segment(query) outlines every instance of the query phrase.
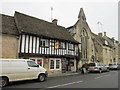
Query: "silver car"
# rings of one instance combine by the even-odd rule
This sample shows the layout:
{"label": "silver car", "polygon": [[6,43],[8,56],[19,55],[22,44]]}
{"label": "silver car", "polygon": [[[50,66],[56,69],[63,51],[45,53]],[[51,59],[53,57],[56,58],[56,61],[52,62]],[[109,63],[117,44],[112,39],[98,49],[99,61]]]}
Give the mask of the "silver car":
{"label": "silver car", "polygon": [[105,64],[101,63],[89,63],[89,66],[88,71],[91,72],[99,72],[100,73],[104,71],[109,71],[109,68],[106,67]]}
{"label": "silver car", "polygon": [[120,70],[120,64],[116,62],[114,63],[110,63],[109,65],[109,69],[113,70],[112,69]]}

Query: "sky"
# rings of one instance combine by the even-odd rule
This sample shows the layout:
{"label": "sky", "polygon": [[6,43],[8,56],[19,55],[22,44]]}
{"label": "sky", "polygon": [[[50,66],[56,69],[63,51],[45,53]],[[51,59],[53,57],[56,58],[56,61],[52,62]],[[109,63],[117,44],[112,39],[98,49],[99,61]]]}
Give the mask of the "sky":
{"label": "sky", "polygon": [[[0,13],[12,16],[14,16],[14,12],[16,11],[41,19],[51,22],[51,18],[59,20],[58,21],[58,25],[66,27],[66,28],[71,26],[75,24],[76,23],[78,19],[78,15],[81,7],[82,9],[83,7],[84,12],[86,16],[86,19],[91,30],[93,32],[97,34],[101,32],[106,32],[107,34],[110,38],[115,37],[116,40],[118,40],[118,0],[8,0],[4,0],[0,2],[1,9],[0,7]],[[51,12],[51,7],[53,7],[53,9]],[[98,23],[99,21],[99,25]]]}

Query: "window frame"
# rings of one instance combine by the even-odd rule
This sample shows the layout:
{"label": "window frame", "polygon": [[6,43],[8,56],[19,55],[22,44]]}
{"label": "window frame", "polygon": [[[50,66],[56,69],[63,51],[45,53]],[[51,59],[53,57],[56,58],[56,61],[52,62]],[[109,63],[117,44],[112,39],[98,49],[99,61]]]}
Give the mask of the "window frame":
{"label": "window frame", "polygon": [[59,49],[66,49],[66,43],[64,42],[59,42]]}
{"label": "window frame", "polygon": [[[75,51],[75,45],[71,43],[68,43],[68,50]],[[70,48],[70,45],[72,45],[72,48]]]}
{"label": "window frame", "polygon": [[42,47],[49,47],[50,45],[49,40],[47,39],[40,39],[40,41],[39,46]]}
{"label": "window frame", "polygon": [[[50,58],[49,61],[49,68],[50,70],[61,70],[61,59],[59,58]],[[51,63],[52,59],[54,62],[54,69],[51,69]],[[59,68],[57,69],[56,66],[57,66],[56,61],[59,60]]]}

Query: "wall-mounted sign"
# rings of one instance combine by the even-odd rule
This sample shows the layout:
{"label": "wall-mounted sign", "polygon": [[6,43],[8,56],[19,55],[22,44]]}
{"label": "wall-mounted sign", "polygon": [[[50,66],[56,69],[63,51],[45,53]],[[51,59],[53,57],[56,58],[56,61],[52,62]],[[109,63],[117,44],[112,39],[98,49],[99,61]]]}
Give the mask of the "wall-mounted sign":
{"label": "wall-mounted sign", "polygon": [[56,42],[55,45],[55,49],[58,49],[59,47],[59,42]]}

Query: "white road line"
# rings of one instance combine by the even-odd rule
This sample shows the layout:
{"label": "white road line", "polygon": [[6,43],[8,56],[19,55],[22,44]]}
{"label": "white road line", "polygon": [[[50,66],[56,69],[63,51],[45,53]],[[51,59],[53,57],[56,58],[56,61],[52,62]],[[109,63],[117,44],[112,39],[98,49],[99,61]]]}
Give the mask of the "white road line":
{"label": "white road line", "polygon": [[112,74],[107,74],[107,75],[96,77],[93,79],[98,79],[103,77],[110,76]]}
{"label": "white road line", "polygon": [[77,82],[73,82],[64,84],[54,86],[48,87],[46,88],[54,88],[64,86],[73,84],[82,82],[84,81],[75,81]]}

